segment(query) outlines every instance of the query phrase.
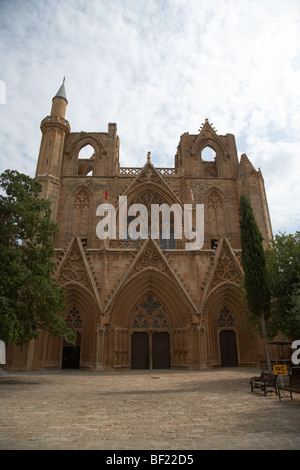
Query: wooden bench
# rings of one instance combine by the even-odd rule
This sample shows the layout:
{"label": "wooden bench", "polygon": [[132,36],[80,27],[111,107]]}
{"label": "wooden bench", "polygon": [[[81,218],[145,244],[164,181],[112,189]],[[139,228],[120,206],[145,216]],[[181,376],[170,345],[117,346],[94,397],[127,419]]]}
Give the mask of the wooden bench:
{"label": "wooden bench", "polygon": [[289,384],[278,388],[279,396],[280,401],[281,399],[280,389],[281,390],[285,390],[290,392],[291,401],[293,399],[292,394],[293,393],[300,393],[300,375],[289,374]]}
{"label": "wooden bench", "polygon": [[260,376],[250,378],[251,391],[252,393],[255,388],[259,388],[264,391],[264,395],[265,395],[269,392],[275,392],[277,395],[277,375],[262,371]]}

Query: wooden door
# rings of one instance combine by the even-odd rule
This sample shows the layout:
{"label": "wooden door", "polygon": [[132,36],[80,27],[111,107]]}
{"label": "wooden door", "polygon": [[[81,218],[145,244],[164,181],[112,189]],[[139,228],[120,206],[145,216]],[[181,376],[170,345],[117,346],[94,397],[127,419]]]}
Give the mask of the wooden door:
{"label": "wooden door", "polygon": [[153,355],[153,369],[170,369],[170,337],[169,333],[165,332],[155,332],[152,339]]}
{"label": "wooden door", "polygon": [[236,333],[232,330],[221,330],[219,337],[220,343],[221,365],[223,367],[238,367],[238,359],[236,339]]}
{"label": "wooden door", "polygon": [[131,339],[131,369],[149,369],[149,335],[145,332],[137,332],[132,334]]}

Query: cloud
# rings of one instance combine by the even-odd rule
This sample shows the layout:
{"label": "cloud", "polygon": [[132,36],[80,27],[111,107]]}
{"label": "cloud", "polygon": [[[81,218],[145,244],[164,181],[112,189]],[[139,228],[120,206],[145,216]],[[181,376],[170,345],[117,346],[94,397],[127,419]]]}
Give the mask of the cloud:
{"label": "cloud", "polygon": [[[0,30],[2,75],[0,79],[6,83],[6,105],[0,105],[1,135],[0,171],[10,166],[34,176],[41,136],[39,128],[41,120],[50,112],[52,98],[65,75],[68,100],[67,118],[70,122],[72,131],[106,131],[108,122],[117,122],[121,145],[120,161],[122,166],[142,166],[146,161],[147,151],[151,151],[152,159],[157,166],[173,166],[176,149],[181,134],[185,132],[196,133],[207,116],[220,134],[233,133],[236,137],[239,153],[247,153],[256,168],[260,167],[264,176],[274,231],[288,229],[294,231],[299,228],[300,217],[295,202],[300,199],[299,189],[296,181],[298,168],[300,111],[300,49],[299,42],[300,20],[300,6],[298,0],[242,0],[216,0],[212,2],[195,0],[107,0],[91,1],[1,0],[0,5]],[[280,198],[276,189],[280,182]]]}

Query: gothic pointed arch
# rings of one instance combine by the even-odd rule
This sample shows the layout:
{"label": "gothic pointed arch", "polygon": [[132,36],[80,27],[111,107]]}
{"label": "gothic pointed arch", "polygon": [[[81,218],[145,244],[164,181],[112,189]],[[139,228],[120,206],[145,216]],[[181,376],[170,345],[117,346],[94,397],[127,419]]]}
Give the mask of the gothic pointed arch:
{"label": "gothic pointed arch", "polygon": [[166,203],[170,204],[177,203],[181,204],[181,203],[175,194],[172,189],[168,184],[166,180],[157,170],[151,162],[147,162],[140,172],[133,181],[124,193],[124,196],[127,196],[129,203],[132,204],[139,195],[142,192],[146,189],[157,193],[164,199]]}
{"label": "gothic pointed arch", "polygon": [[[72,174],[83,176],[99,174],[99,166],[101,166],[101,160],[107,156],[107,151],[100,133],[95,133],[81,132],[79,133],[74,133],[70,139],[68,144],[66,145],[65,152],[67,159],[67,165]],[[79,158],[81,150],[87,146],[91,146],[93,150],[89,158]],[[72,160],[72,164],[70,164]]]}
{"label": "gothic pointed arch", "polygon": [[228,280],[214,287],[207,297],[203,310],[205,323],[207,330],[207,344],[208,346],[207,359],[209,367],[220,366],[221,362],[219,340],[220,331],[231,330],[234,334],[236,338],[236,344],[238,356],[238,365],[254,365],[259,358],[258,335],[250,331],[247,321],[245,306],[242,301],[241,293],[238,284]]}
{"label": "gothic pointed arch", "polygon": [[97,138],[90,133],[84,132],[80,132],[82,133],[78,133],[66,148],[65,151],[67,155],[71,158],[77,158],[79,153],[81,149],[87,145],[91,145],[94,149],[95,155],[100,156],[103,151],[106,151],[105,147],[102,141],[100,136],[97,136]]}
{"label": "gothic pointed arch", "polygon": [[229,280],[227,280],[212,289],[208,296],[206,297],[205,302],[203,307],[204,317],[207,325],[211,320],[217,325],[223,308],[228,307],[231,312],[238,311],[236,312],[244,311],[244,306],[241,299],[241,293],[237,284]]}
{"label": "gothic pointed arch", "polygon": [[197,308],[186,287],[173,271],[162,252],[154,241],[149,238],[140,249],[124,276],[110,298],[108,299],[104,309],[105,318],[108,323],[118,324],[124,322],[124,326],[129,327],[129,318],[125,316],[132,311],[134,302],[141,296],[146,294],[153,285],[153,291],[160,295],[170,307],[169,310],[172,314],[175,324],[186,325],[193,323],[197,315]]}
{"label": "gothic pointed arch", "polygon": [[65,322],[74,331],[79,331],[81,336],[81,350],[80,367],[83,368],[91,369],[95,368],[96,354],[96,344],[97,326],[100,320],[99,309],[97,303],[89,290],[85,287],[77,282],[72,281],[65,284],[65,289],[66,293],[65,300],[66,305]]}
{"label": "gothic pointed arch", "polygon": [[[109,364],[115,367],[125,366],[130,367],[130,338],[134,333],[139,331],[137,326],[141,326],[143,331],[148,332],[151,338],[155,331],[165,331],[170,337],[171,345],[171,361],[172,367],[188,368],[190,356],[196,354],[193,358],[194,363],[199,363],[199,346],[197,324],[197,309],[180,283],[171,273],[170,269],[165,263],[163,257],[159,256],[159,252],[150,249],[153,241],[149,240],[145,248],[150,248],[142,251],[108,303],[104,312],[104,323],[107,329],[106,337],[114,337],[114,361]],[[145,310],[150,314],[154,316],[146,319]],[[113,350],[111,349],[108,358],[112,356]]]}
{"label": "gothic pointed arch", "polygon": [[82,291],[86,296],[91,298],[98,313],[101,313],[100,290],[100,285],[93,271],[81,240],[79,237],[75,237],[70,240],[68,245],[59,260],[54,271],[54,276],[59,286],[66,288],[71,285],[75,286]]}
{"label": "gothic pointed arch", "polygon": [[213,149],[216,153],[216,157],[226,159],[229,155],[229,150],[224,144],[214,128],[209,122],[208,119],[205,119],[205,123],[201,126],[199,135],[197,137],[191,151],[193,155],[197,158],[201,159],[201,155],[202,151],[205,147],[209,147]]}
{"label": "gothic pointed arch", "polygon": [[84,286],[75,281],[71,281],[63,285],[65,289],[66,294],[65,298],[66,308],[65,319],[67,319],[70,311],[74,308],[78,310],[81,321],[83,326],[85,322],[91,323],[93,328],[94,328],[96,324],[100,317],[100,310],[95,298],[92,296],[90,291]]}
{"label": "gothic pointed arch", "polygon": [[170,327],[175,328],[186,327],[192,323],[192,314],[191,309],[187,302],[180,295],[176,289],[175,283],[164,273],[156,269],[147,268],[141,272],[136,274],[127,281],[114,300],[107,313],[109,323],[112,323],[118,327],[130,328],[132,321],[132,313],[139,299],[148,295],[150,291],[154,293],[166,307],[167,311],[170,312]]}

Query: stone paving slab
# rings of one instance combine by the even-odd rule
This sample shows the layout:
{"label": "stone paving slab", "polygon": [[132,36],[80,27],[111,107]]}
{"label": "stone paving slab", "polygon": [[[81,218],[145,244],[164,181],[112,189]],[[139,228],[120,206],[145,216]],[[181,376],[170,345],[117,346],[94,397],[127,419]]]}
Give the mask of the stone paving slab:
{"label": "stone paving slab", "polygon": [[261,391],[250,392],[249,378],[260,373],[259,369],[234,368],[205,371],[182,371],[168,370],[104,372],[64,371],[12,373],[0,377],[0,449],[13,450],[225,450],[300,450],[300,395],[295,395],[292,402],[288,395],[280,402],[275,393],[265,397]]}

